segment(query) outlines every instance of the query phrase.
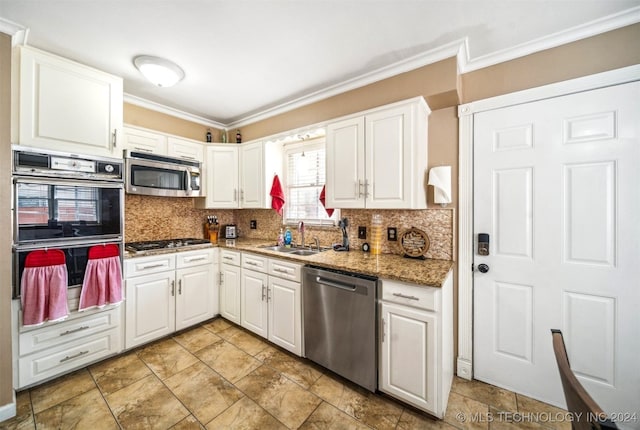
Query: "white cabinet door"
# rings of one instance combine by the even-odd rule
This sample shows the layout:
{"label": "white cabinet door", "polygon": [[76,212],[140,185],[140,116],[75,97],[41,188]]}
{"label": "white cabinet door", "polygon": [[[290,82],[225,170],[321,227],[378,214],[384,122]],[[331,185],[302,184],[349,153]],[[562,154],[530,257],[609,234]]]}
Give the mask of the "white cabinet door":
{"label": "white cabinet door", "polygon": [[365,161],[366,180],[364,188],[367,208],[411,208],[411,162],[412,153],[411,130],[411,106],[401,106],[395,108],[370,114],[365,119],[366,132]]}
{"label": "white cabinet door", "polygon": [[240,197],[241,208],[265,208],[265,187],[264,183],[265,179],[263,145],[262,141],[244,145],[240,149],[241,156],[240,165],[241,178]]}
{"label": "white cabinet door", "polygon": [[13,137],[18,144],[75,153],[122,158],[121,144],[123,109],[123,84],[120,78],[33,48],[20,47],[19,113],[16,118],[18,136]]}
{"label": "white cabinet door", "polygon": [[204,146],[198,142],[169,136],[167,140],[167,156],[175,157],[191,161],[204,162]]}
{"label": "white cabinet door", "polygon": [[167,138],[165,135],[135,128],[129,127],[124,127],[123,140],[123,148],[128,149],[132,151],[143,152],[159,155],[167,155]]}
{"label": "white cabinet door", "polygon": [[220,313],[220,251],[217,247],[213,249],[213,259],[212,286],[213,290],[212,305],[212,311],[214,316],[219,315]]}
{"label": "white cabinet door", "polygon": [[267,274],[258,272],[251,270],[243,269],[241,281],[241,325],[246,328],[263,337],[267,338],[268,332],[268,307],[267,298],[268,278]]}
{"label": "white cabinet door", "polygon": [[239,160],[238,147],[233,145],[218,145],[207,147],[206,158],[203,168],[205,178],[204,180],[206,197],[201,199],[196,199],[196,205],[200,208],[239,208]]}
{"label": "white cabinet door", "polygon": [[327,125],[326,144],[326,206],[332,208],[365,208],[364,190],[365,170],[365,150],[364,117],[356,117]]}
{"label": "white cabinet door", "polygon": [[126,279],[126,298],[125,302],[126,314],[125,347],[130,348],[174,332],[175,328],[175,270]]}
{"label": "white cabinet door", "polygon": [[220,300],[220,314],[225,318],[237,324],[241,323],[240,317],[241,301],[241,276],[241,267],[223,263],[221,267]]}
{"label": "white cabinet door", "polygon": [[213,317],[213,294],[214,290],[213,279],[213,265],[208,264],[176,270],[177,289],[176,298],[176,330],[180,330],[198,323]]}
{"label": "white cabinet door", "polygon": [[382,326],[382,336],[380,358],[380,390],[439,417],[443,416],[437,409],[437,379],[436,362],[438,343],[436,339],[438,332],[438,320],[436,314],[403,306],[382,302],[381,306]]}
{"label": "white cabinet door", "polygon": [[269,340],[287,350],[298,355],[302,354],[302,327],[301,304],[301,284],[299,283],[270,276],[268,290]]}

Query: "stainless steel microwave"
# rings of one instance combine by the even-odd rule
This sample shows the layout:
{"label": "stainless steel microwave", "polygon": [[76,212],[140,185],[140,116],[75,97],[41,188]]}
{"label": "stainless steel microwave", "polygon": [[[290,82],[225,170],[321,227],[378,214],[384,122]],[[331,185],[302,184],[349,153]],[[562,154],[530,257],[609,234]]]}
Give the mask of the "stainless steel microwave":
{"label": "stainless steel microwave", "polygon": [[172,197],[203,197],[201,182],[201,162],[191,161],[175,158],[127,150],[125,154],[126,185],[125,191],[130,194],[136,194]]}

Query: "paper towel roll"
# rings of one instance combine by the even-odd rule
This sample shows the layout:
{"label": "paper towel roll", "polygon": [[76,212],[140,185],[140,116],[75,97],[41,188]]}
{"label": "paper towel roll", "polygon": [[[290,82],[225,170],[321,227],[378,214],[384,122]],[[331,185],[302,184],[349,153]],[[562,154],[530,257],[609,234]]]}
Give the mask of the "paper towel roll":
{"label": "paper towel roll", "polygon": [[451,203],[451,166],[440,166],[429,169],[428,185],[432,185],[434,188],[434,202],[439,203],[443,205]]}

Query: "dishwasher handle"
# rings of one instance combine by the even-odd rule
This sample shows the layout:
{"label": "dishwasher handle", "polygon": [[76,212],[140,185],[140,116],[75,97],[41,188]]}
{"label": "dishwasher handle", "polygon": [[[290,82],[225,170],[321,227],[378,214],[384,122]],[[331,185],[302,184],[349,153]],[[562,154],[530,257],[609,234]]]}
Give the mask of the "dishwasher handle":
{"label": "dishwasher handle", "polygon": [[348,291],[352,292],[356,292],[356,285],[352,284],[344,283],[327,279],[320,276],[316,276],[316,282],[319,284]]}

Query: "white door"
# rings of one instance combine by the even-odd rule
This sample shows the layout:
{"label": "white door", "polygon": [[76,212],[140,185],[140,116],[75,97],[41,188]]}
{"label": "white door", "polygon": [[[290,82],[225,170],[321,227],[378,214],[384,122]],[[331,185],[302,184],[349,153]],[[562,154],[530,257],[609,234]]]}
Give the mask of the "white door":
{"label": "white door", "polygon": [[222,263],[220,266],[221,268],[220,295],[220,314],[225,318],[237,324],[240,324],[240,302],[241,298],[240,283],[240,267]]}
{"label": "white door", "polygon": [[261,208],[265,207],[265,200],[264,195],[265,189],[264,185],[265,175],[263,167],[263,146],[262,142],[258,142],[251,144],[241,146],[241,156],[240,169],[242,178],[241,182],[240,203],[242,208]]}
{"label": "white door", "polygon": [[269,340],[287,350],[298,355],[302,354],[301,284],[300,283],[269,276],[268,295]]}
{"label": "white door", "polygon": [[268,329],[268,306],[267,299],[268,275],[263,273],[257,272],[251,270],[243,269],[241,277],[241,325],[244,327],[265,338],[268,336],[267,327]]}
{"label": "white door", "polygon": [[365,119],[366,132],[365,159],[365,168],[366,176],[364,189],[367,208],[380,208],[385,209],[410,208],[412,203],[410,197],[412,174],[412,154],[411,150],[412,144],[411,137],[412,133],[411,114],[412,106],[404,106],[396,107],[367,115]]}
{"label": "white door", "polygon": [[326,207],[335,208],[365,208],[365,202],[364,193],[365,163],[364,117],[360,116],[335,123],[328,124],[326,138]]}
{"label": "white door", "polygon": [[[607,413],[640,412],[640,287],[640,83],[636,82],[474,114],[474,267],[474,377],[562,407],[565,403],[552,347],[550,329],[559,328],[563,332],[571,366],[586,389]],[[477,233],[490,234],[490,256],[480,256],[477,251]],[[480,263],[489,267],[487,274],[478,272]]]}
{"label": "white door", "polygon": [[380,390],[399,398],[413,405],[438,415],[436,394],[437,376],[435,370],[437,366],[436,360],[437,348],[438,318],[434,313],[382,301],[380,309],[383,322],[380,357]]}
{"label": "white door", "polygon": [[125,347],[130,348],[174,332],[175,328],[175,271],[164,272],[126,279],[126,298],[125,302],[126,320]]}
{"label": "white door", "polygon": [[177,286],[176,301],[176,330],[180,330],[198,323],[213,317],[213,300],[212,296],[214,291],[213,272],[213,264],[204,265],[180,269],[176,271]]}

